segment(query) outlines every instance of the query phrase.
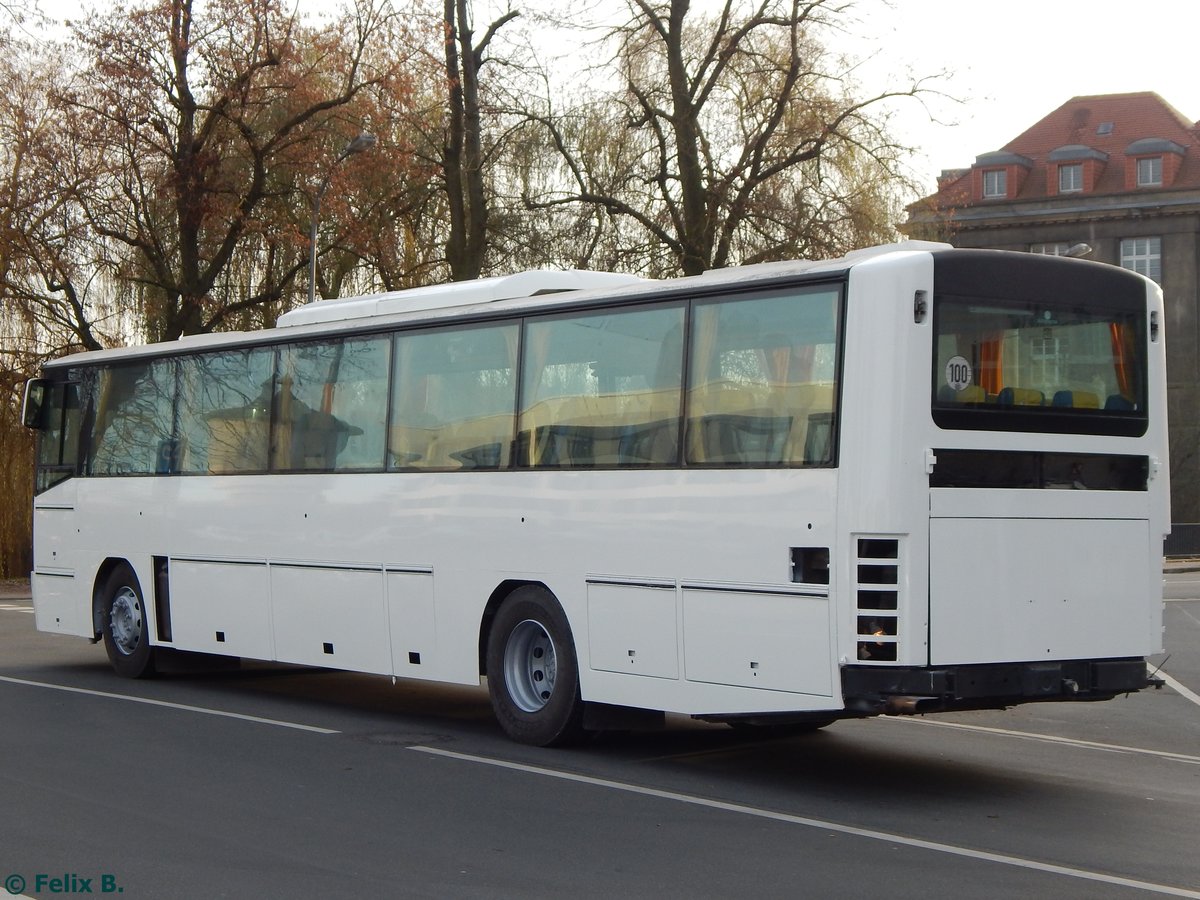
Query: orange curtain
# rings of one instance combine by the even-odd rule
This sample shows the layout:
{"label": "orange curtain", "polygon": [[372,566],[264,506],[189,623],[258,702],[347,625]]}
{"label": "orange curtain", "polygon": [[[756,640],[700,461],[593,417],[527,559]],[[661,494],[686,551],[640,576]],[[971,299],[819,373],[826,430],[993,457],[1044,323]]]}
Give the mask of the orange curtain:
{"label": "orange curtain", "polygon": [[1129,325],[1116,322],[1111,322],[1110,330],[1114,367],[1120,392],[1122,396],[1131,401],[1135,400],[1135,392],[1132,380],[1132,367],[1136,354],[1134,329]]}
{"label": "orange curtain", "polygon": [[1002,334],[997,332],[981,341],[979,348],[979,366],[980,370],[978,382],[991,397],[998,394],[1003,387],[1002,380],[1003,349]]}

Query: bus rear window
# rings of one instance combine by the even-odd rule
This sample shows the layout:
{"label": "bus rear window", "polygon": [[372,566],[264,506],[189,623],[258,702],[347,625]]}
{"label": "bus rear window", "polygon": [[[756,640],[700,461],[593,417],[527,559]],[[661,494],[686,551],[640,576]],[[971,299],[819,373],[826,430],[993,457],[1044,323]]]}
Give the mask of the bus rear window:
{"label": "bus rear window", "polygon": [[933,416],[942,428],[1138,435],[1146,429],[1146,343],[1144,310],[1124,304],[1085,304],[943,296],[936,298]]}

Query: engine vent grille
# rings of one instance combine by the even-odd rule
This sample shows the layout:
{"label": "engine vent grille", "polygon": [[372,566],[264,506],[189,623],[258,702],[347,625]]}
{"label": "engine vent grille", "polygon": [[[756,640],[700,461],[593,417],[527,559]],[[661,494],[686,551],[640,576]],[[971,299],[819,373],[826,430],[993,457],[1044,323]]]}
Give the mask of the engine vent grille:
{"label": "engine vent grille", "polygon": [[893,537],[859,536],[856,543],[857,552],[855,561],[856,631],[856,656],[860,663],[896,663],[900,656],[900,642],[903,637],[899,618],[901,579],[900,539]]}

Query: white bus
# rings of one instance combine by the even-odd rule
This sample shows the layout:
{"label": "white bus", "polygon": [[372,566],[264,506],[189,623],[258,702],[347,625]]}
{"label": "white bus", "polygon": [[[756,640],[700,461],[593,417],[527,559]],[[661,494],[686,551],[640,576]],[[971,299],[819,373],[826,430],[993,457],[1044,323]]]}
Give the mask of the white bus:
{"label": "white bus", "polygon": [[462,684],[487,683],[500,725],[516,741],[560,744],[593,729],[653,722],[668,712],[749,727],[815,728],[842,717],[1002,707],[1030,701],[1104,699],[1148,686],[1145,657],[1161,650],[1161,543],[1169,527],[1163,309],[1157,285],[1117,266],[910,241],[829,261],[768,264],[661,282],[590,272],[539,272],[310,305],[281,317],[277,328],[79,354],[52,362],[26,389],[25,423],[40,430],[32,580],[38,628],[102,641],[119,674],[144,677],[166,648]]}

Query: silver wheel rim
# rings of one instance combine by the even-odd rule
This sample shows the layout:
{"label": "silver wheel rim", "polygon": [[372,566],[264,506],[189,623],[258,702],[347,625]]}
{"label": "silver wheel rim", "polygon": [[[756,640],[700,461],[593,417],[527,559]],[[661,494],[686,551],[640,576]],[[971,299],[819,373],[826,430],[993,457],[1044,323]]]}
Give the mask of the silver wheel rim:
{"label": "silver wheel rim", "polygon": [[545,628],[535,620],[525,620],[518,624],[510,634],[504,653],[503,668],[508,693],[518,708],[527,713],[539,712],[550,699],[553,693],[556,676],[556,656],[553,642]]}
{"label": "silver wheel rim", "polygon": [[110,617],[110,628],[114,644],[120,653],[127,656],[132,655],[137,649],[141,641],[143,625],[142,607],[140,600],[131,587],[125,585],[117,593],[113,600]]}

